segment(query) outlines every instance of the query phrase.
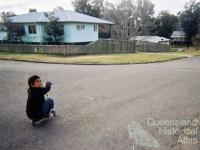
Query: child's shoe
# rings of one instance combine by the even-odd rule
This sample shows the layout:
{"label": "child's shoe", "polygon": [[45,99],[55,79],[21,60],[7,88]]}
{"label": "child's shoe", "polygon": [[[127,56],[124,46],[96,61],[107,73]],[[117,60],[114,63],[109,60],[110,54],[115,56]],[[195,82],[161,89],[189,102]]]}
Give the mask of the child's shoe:
{"label": "child's shoe", "polygon": [[51,113],[55,118],[56,116],[56,111],[54,107],[51,111]]}
{"label": "child's shoe", "polygon": [[37,122],[41,121],[42,117],[41,119],[35,119],[31,120],[32,126],[35,127]]}
{"label": "child's shoe", "polygon": [[33,127],[37,126],[36,125],[36,121],[35,120],[31,120],[33,121],[31,122]]}

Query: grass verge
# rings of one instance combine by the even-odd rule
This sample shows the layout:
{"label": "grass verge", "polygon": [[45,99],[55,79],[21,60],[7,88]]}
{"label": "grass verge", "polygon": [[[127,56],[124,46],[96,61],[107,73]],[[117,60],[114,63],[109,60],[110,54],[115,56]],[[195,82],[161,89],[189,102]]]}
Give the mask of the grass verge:
{"label": "grass verge", "polygon": [[200,51],[195,51],[197,52],[180,52],[160,53],[138,53],[122,54],[118,54],[98,55],[76,56],[65,56],[46,54],[42,54],[22,53],[4,52],[0,52],[0,59],[13,60],[24,61],[41,62],[54,63],[75,64],[136,64],[149,63],[166,61],[183,58],[194,56],[200,56]]}

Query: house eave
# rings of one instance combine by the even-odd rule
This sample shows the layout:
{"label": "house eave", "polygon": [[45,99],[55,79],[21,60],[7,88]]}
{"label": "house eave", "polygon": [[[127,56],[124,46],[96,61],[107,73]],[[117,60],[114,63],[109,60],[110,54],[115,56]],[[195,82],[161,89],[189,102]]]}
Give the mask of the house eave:
{"label": "house eave", "polygon": [[[81,22],[77,21],[71,21],[73,22],[67,21],[58,21],[58,23],[81,23],[92,24],[105,25],[115,25],[115,23],[106,23],[92,22],[83,22],[79,21]],[[12,22],[11,20],[12,23],[17,24],[39,24],[42,23],[40,24],[49,23],[47,22]]]}

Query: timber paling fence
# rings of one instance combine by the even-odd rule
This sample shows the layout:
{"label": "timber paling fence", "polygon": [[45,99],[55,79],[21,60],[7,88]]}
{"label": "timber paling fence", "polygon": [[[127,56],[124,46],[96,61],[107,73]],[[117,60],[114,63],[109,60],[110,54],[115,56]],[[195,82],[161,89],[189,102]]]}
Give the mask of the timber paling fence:
{"label": "timber paling fence", "polygon": [[169,52],[171,50],[171,46],[166,44],[161,44],[148,42],[140,41],[136,41],[136,50],[140,52]]}
{"label": "timber paling fence", "polygon": [[38,45],[18,44],[0,44],[0,51],[10,52],[14,52],[35,53],[53,54],[66,55],[83,55],[104,54],[125,53],[133,53],[137,51],[142,52],[168,52],[171,48],[171,46],[163,44],[157,44],[146,42],[141,42],[140,40],[140,44],[136,44],[139,42],[135,41],[129,41],[109,40],[100,39],[87,45]]}

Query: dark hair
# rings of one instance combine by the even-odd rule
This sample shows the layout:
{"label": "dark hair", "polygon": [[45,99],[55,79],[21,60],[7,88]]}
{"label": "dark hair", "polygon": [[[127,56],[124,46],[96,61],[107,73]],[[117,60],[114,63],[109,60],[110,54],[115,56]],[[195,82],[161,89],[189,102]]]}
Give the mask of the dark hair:
{"label": "dark hair", "polygon": [[39,76],[35,75],[31,76],[28,80],[28,84],[30,89],[32,86],[30,85],[34,85],[34,82],[39,78],[41,78]]}

